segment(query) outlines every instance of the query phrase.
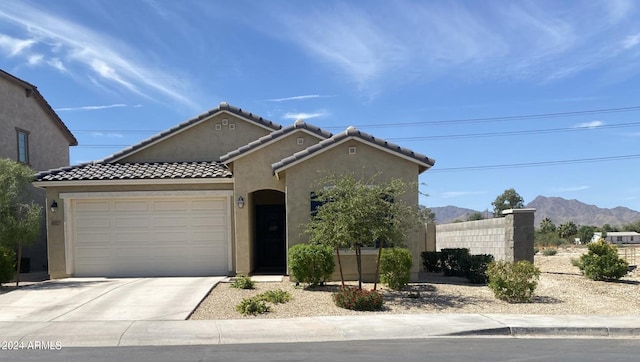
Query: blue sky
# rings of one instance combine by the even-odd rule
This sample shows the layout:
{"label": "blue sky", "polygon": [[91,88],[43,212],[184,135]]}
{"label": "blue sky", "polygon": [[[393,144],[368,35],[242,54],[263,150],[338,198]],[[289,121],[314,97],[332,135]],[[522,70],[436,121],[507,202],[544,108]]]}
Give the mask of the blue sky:
{"label": "blue sky", "polygon": [[81,143],[70,151],[72,164],[99,159],[217,106],[222,100],[286,126],[299,118],[336,133],[350,125],[436,159],[436,166],[421,175],[422,204],[429,206],[453,205],[483,210],[505,189],[513,187],[529,202],[538,195],[576,199],[603,207],[625,206],[640,211],[640,2],[634,1],[297,1],[96,1],[0,1],[0,68],[36,85]]}

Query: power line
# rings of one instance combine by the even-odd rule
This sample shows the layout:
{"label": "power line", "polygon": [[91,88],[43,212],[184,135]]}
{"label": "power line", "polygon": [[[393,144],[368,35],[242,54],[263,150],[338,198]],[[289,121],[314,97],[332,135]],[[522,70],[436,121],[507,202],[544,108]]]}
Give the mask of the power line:
{"label": "power line", "polygon": [[438,172],[450,172],[473,171],[500,169],[520,168],[529,167],[551,166],[573,164],[596,162],[601,162],[623,160],[640,158],[640,154],[634,154],[630,155],[626,155],[579,159],[563,160],[547,161],[523,163],[504,164],[496,165],[468,166],[444,168],[433,168],[429,170],[429,173]]}
{"label": "power line", "polygon": [[[356,125],[354,126],[358,128],[375,128],[398,127],[406,127],[426,125],[445,125],[454,124],[483,123],[498,122],[514,120],[523,120],[565,117],[574,116],[628,112],[640,111],[640,106],[630,106],[632,107],[609,108],[590,110],[550,113],[508,116],[504,116],[477,118],[469,118],[445,120],[422,121],[412,122],[386,123],[379,123]],[[71,132],[84,133],[120,133],[124,134],[131,133],[157,133],[161,130],[102,130],[78,129]],[[321,128],[330,129],[344,129],[344,126],[330,126]]]}
{"label": "power line", "polygon": [[[526,130],[500,132],[478,133],[460,134],[438,135],[424,136],[387,138],[387,140],[396,142],[401,141],[432,140],[441,139],[481,138],[488,137],[514,136],[519,135],[541,134],[567,132],[583,131],[601,129],[622,128],[640,126],[640,122],[632,122],[630,123],[626,123],[607,125],[558,128]],[[80,145],[76,147],[98,148],[127,147],[130,145],[90,144],[86,145]]]}
{"label": "power line", "polygon": [[633,122],[631,123],[627,123],[596,126],[586,126],[578,127],[558,128],[514,131],[496,132],[483,133],[463,134],[437,135],[429,136],[406,137],[390,138],[387,139],[391,141],[405,141],[422,140],[445,139],[475,138],[518,135],[533,134],[541,134],[563,132],[569,132],[591,130],[609,128],[620,128],[631,127],[640,125],[640,122]]}

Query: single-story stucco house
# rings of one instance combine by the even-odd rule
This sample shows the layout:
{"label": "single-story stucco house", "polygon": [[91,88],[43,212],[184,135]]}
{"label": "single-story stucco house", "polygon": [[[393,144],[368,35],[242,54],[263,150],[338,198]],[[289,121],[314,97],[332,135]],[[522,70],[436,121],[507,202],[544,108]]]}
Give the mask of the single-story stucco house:
{"label": "single-story stucco house", "polygon": [[[308,241],[302,231],[311,214],[311,197],[317,180],[327,175],[351,172],[367,178],[379,173],[379,180],[399,178],[416,186],[404,195],[405,202],[418,206],[418,176],[434,165],[435,161],[426,156],[387,142],[350,127],[336,135],[299,120],[286,128],[224,102],[218,107],[99,161],[39,172],[33,185],[46,189],[47,205],[47,220],[49,271],[51,278],[90,276],[116,277],[129,276],[162,276],[247,275],[254,273],[287,273],[287,251],[291,246]],[[424,231],[417,230],[406,243],[415,255],[413,275],[417,276],[420,251],[424,250]]]}

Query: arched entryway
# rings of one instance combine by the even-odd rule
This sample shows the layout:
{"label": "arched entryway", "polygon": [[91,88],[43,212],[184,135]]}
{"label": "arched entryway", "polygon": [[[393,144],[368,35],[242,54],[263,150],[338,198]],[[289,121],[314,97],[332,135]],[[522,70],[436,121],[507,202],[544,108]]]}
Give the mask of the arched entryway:
{"label": "arched entryway", "polygon": [[286,274],[286,222],[285,193],[274,190],[260,190],[253,193],[254,225],[254,270],[253,274]]}

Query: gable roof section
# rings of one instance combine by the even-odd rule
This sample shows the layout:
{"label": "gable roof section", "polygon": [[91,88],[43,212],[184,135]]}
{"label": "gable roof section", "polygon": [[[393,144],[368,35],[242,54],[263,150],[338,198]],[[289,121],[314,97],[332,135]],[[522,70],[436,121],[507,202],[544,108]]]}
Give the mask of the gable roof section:
{"label": "gable roof section", "polygon": [[244,111],[240,108],[232,106],[225,102],[221,102],[219,106],[169,129],[153,136],[135,145],[129,147],[119,152],[105,158],[99,162],[115,162],[153,145],[160,142],[165,139],[173,136],[203,122],[220,113],[225,112],[234,115],[261,127],[273,131],[281,130],[282,126],[271,121],[264,119],[249,112]]}
{"label": "gable roof section", "polygon": [[422,154],[407,149],[360,131],[350,125],[346,130],[304,150],[296,153],[273,164],[272,168],[275,175],[292,166],[341,144],[351,139],[355,139],[369,145],[416,163],[420,166],[420,172],[424,172],[435,164],[434,160]]}
{"label": "gable roof section", "polygon": [[29,83],[4,71],[0,69],[0,77],[12,82],[24,88],[26,92],[26,97],[33,96],[37,102],[50,117],[55,124],[60,130],[69,143],[69,146],[78,146],[78,141],[57,114],[38,90],[36,86]]}
{"label": "gable roof section", "polygon": [[85,181],[108,180],[149,180],[168,179],[172,180],[181,179],[201,179],[232,178],[232,174],[226,166],[217,162],[154,162],[150,163],[88,163],[60,168],[41,172],[35,175],[35,182],[50,181]]}
{"label": "gable roof section", "polygon": [[226,164],[230,163],[244,156],[262,148],[284,137],[297,131],[302,131],[313,135],[322,139],[326,139],[332,137],[331,133],[320,128],[309,124],[301,120],[297,120],[294,124],[271,133],[235,150],[232,151],[220,157],[220,161]]}

